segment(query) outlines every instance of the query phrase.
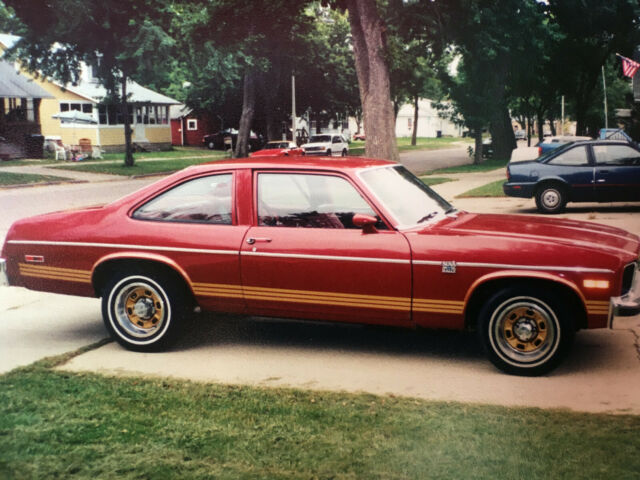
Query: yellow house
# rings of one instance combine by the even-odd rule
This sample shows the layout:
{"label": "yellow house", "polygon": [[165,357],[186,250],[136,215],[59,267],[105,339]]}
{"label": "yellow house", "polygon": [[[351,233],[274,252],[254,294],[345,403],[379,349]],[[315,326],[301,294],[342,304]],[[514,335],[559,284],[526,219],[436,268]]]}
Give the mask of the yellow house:
{"label": "yellow house", "polygon": [[[49,138],[60,139],[64,145],[72,146],[88,141],[108,152],[123,151],[125,146],[124,131],[124,121],[120,106],[109,106],[101,104],[107,95],[106,89],[99,83],[90,66],[83,64],[78,85],[62,85],[51,80],[35,79],[35,82],[52,97],[40,100],[39,117],[42,135]],[[129,94],[130,112],[129,117],[132,128],[132,140],[138,147],[149,150],[167,149],[171,147],[171,128],[169,114],[169,107],[180,102],[146,88],[130,80],[126,87]],[[12,35],[0,34],[0,52],[10,47],[20,38]],[[64,118],[74,111],[82,112],[78,119]]]}

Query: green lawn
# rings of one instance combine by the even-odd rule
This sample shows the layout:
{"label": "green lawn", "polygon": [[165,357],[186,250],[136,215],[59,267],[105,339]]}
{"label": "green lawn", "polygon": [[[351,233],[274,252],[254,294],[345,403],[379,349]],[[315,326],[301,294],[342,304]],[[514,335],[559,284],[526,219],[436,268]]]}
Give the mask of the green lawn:
{"label": "green lawn", "polygon": [[481,186],[463,193],[456,197],[505,197],[502,186],[505,182],[505,178],[497,181]]}
{"label": "green lawn", "polygon": [[[146,152],[134,153],[134,158],[137,159],[179,158],[192,157],[209,157],[213,159],[224,157],[225,153],[222,151],[214,151],[207,149],[196,147],[174,147],[170,150],[157,152]],[[124,161],[124,153],[105,153],[102,160],[109,161],[120,160]]]}
{"label": "green lawn", "polygon": [[581,414],[561,411],[434,402],[393,397],[191,383],[170,379],[114,378],[90,374],[74,374],[49,369],[54,361],[43,362],[0,376],[0,478],[149,479],[438,479],[636,479],[640,470],[640,417]]}
{"label": "green lawn", "polygon": [[75,170],[87,172],[132,176],[174,172],[189,166],[214,160],[218,160],[226,157],[222,151],[215,154],[204,157],[178,158],[172,158],[157,160],[152,160],[136,161],[132,167],[126,167],[122,161],[114,162],[104,162],[83,164],[82,162],[78,163],[67,163],[63,165],[52,167],[53,168],[64,170]]}
{"label": "green lawn", "polygon": [[0,186],[18,185],[27,184],[68,181],[68,178],[47,175],[31,174],[13,173],[0,171]]}
{"label": "green lawn", "polygon": [[452,181],[455,181],[455,179],[442,177],[420,176],[420,180],[427,185],[432,186]]}
{"label": "green lawn", "polygon": [[492,159],[487,159],[481,163],[476,165],[472,164],[463,165],[439,169],[429,172],[429,174],[438,173],[438,174],[451,173],[468,173],[488,171],[495,170],[501,168],[505,168],[509,161],[510,160],[501,160],[490,158]]}
{"label": "green lawn", "polygon": [[[398,137],[397,140],[398,149],[400,152],[414,150],[436,149],[451,148],[459,144],[473,143],[471,141],[465,138],[444,137],[440,138],[426,137],[418,137],[415,146],[410,145],[412,139],[408,137]],[[349,151],[350,155],[364,155],[364,141],[354,141],[350,143]]]}

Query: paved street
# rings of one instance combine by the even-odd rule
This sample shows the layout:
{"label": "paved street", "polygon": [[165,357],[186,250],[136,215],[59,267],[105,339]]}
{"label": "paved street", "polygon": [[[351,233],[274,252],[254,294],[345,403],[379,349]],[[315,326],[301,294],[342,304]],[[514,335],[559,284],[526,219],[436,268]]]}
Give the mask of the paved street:
{"label": "paved street", "polygon": [[[202,381],[352,391],[413,396],[426,399],[568,408],[583,411],[640,414],[640,316],[629,319],[616,330],[585,331],[578,334],[575,347],[567,362],[550,376],[532,379],[507,376],[494,369],[484,357],[474,335],[454,332],[420,332],[355,326],[296,322],[227,316],[200,315],[180,344],[170,352],[151,354],[131,353],[112,343],[75,358],[63,368],[76,371],[94,371],[117,375],[166,375]],[[0,292],[0,373],[46,356],[68,352],[106,337],[100,314],[100,300],[39,293],[13,287],[1,287]],[[2,238],[13,219],[47,211],[106,202],[156,180],[148,179],[124,180],[0,190],[0,200],[5,214],[0,219],[0,234]],[[435,189],[462,209],[479,212],[535,213],[533,200],[508,198],[488,199],[460,199],[454,198],[469,189],[504,177],[504,170],[486,173],[453,175],[458,180],[438,185]],[[570,205],[563,217],[584,219],[620,226],[640,234],[640,204]],[[423,151],[423,160],[401,158],[413,171],[430,170],[441,154],[464,159],[466,151]],[[518,151],[519,158],[531,153]]]}

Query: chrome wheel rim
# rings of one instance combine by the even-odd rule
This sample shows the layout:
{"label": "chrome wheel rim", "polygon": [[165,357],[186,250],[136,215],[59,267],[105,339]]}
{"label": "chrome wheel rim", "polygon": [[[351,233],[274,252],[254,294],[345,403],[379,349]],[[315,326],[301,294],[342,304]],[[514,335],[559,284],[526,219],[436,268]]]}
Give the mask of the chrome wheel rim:
{"label": "chrome wheel rim", "polygon": [[504,361],[512,365],[533,367],[542,363],[552,356],[558,348],[560,336],[559,324],[556,315],[550,307],[538,299],[526,297],[519,297],[507,300],[494,311],[490,324],[490,338],[493,349]]}
{"label": "chrome wheel rim", "polygon": [[140,339],[151,337],[161,331],[166,322],[169,313],[163,296],[155,286],[147,282],[137,281],[124,285],[116,291],[112,301],[114,320],[123,332],[130,336]]}

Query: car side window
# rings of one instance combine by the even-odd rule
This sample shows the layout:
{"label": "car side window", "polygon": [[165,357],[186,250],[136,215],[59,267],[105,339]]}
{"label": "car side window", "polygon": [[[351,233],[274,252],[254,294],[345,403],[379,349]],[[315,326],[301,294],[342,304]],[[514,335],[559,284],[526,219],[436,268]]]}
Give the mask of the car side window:
{"label": "car side window", "polygon": [[586,166],[589,164],[586,147],[584,146],[577,146],[567,150],[552,159],[547,163],[550,165],[579,166]]}
{"label": "car side window", "polygon": [[352,185],[345,179],[337,176],[288,173],[259,173],[258,178],[258,224],[264,226],[309,228],[358,229],[353,223],[353,216],[358,213],[370,215],[378,218],[376,228],[387,229],[386,225],[381,221],[369,205]]}
{"label": "car side window", "polygon": [[640,165],[640,152],[631,147],[624,145],[594,145],[593,150],[597,165],[626,166]]}
{"label": "car side window", "polygon": [[232,174],[222,174],[203,177],[187,181],[159,195],[138,208],[133,214],[133,218],[141,220],[148,220],[172,222],[198,223],[232,225]]}
{"label": "car side window", "polygon": [[333,143],[340,143],[341,141],[339,137],[335,136],[334,135],[332,142]]}

